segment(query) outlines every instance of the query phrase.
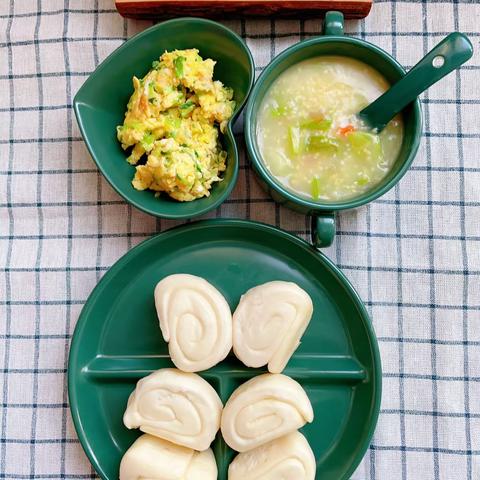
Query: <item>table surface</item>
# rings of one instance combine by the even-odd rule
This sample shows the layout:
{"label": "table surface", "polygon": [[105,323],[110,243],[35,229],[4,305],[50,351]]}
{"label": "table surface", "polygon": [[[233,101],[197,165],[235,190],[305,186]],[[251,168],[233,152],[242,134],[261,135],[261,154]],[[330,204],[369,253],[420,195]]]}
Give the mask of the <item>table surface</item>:
{"label": "table surface", "polygon": [[[435,479],[480,479],[480,133],[480,5],[474,1],[395,1],[379,0],[366,20],[347,22],[347,32],[383,47],[409,68],[447,33],[457,29],[469,34],[476,50],[473,60],[422,95],[426,131],[415,164],[397,187],[371,205],[338,215],[336,240],[326,253],[350,278],[368,307],[379,340],[384,371],[381,413],[372,444],[353,478],[358,480]],[[121,19],[110,0],[43,0],[0,1],[0,282],[0,362],[1,374],[0,478],[73,479],[96,478],[80,446],[70,418],[65,377],[70,338],[85,299],[106,270],[128,250],[152,234],[178,224],[172,221],[156,220],[128,206],[100,176],[84,146],[71,109],[72,98],[89,74],[110,52],[151,23]],[[275,205],[260,189],[246,163],[243,145],[239,181],[229,200],[208,217],[239,217],[270,223],[304,237],[310,235],[306,217]],[[258,71],[287,46],[320,33],[321,19],[303,21],[241,20],[225,23],[243,36],[252,51]]]}

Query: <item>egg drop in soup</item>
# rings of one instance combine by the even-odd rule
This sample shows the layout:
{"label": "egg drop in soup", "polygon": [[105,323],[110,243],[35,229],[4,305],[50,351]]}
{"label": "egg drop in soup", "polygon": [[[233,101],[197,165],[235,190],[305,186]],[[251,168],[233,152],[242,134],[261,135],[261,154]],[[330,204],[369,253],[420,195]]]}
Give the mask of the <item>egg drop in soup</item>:
{"label": "egg drop in soup", "polygon": [[380,183],[392,167],[401,149],[403,134],[403,123],[399,114],[379,134],[366,127],[356,114],[387,90],[390,85],[381,74],[371,67],[359,61],[347,57],[335,56],[323,56],[304,61],[290,67],[279,76],[267,92],[260,107],[257,128],[257,137],[261,155],[267,168],[287,189],[309,200],[328,201],[344,201],[361,195]]}

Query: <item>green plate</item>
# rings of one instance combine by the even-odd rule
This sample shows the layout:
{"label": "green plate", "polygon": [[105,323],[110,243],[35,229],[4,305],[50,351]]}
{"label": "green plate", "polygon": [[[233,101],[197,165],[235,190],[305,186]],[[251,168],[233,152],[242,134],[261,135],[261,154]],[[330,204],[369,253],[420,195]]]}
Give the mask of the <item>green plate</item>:
{"label": "green plate", "polygon": [[[76,94],[73,105],[78,124],[88,150],[100,171],[115,190],[128,202],[142,211],[162,218],[187,219],[203,214],[218,207],[228,196],[234,187],[237,179],[239,158],[238,150],[233,132],[233,125],[240,113],[252,87],[254,78],[254,63],[250,52],[244,41],[235,33],[219,23],[199,18],[178,18],[157,24],[134,36],[113,52],[89,77]],[[214,79],[222,81],[226,86],[233,88],[236,109],[221,140],[228,155],[226,170],[222,175],[222,182],[217,182],[212,186],[211,195],[191,202],[178,202],[165,195],[155,198],[154,192],[147,190],[141,191],[134,189],[131,183],[136,169],[126,161],[128,155],[121,147],[116,136],[116,126],[123,123],[127,103],[133,91],[132,76],[144,76],[151,68],[152,64],[165,50],[197,48],[201,56],[215,60]]]}
{"label": "green plate", "polygon": [[[343,274],[326,257],[298,238],[268,225],[240,220],[210,220],[179,227],[155,236],[132,249],[109,270],[91,294],[80,316],[72,342],[69,361],[68,382],[71,410],[77,433],[85,451],[99,475],[104,479],[118,479],[118,468],[122,455],[140,433],[124,428],[122,418],[128,398],[138,379],[157,369],[172,366],[166,344],[162,339],[154,306],[153,291],[159,279],[174,273],[188,273],[204,277],[221,291],[234,310],[242,293],[254,286],[272,280],[294,281],[309,293],[314,303],[314,315],[299,347],[284,373],[298,380],[306,390],[314,408],[316,419],[302,430],[313,448],[317,461],[317,478],[324,480],[348,479],[363,457],[375,428],[381,398],[381,368],[377,342],[366,311],[359,297]],[[247,368],[230,355],[219,365],[200,374],[218,391],[224,403],[236,387],[263,370]],[[226,480],[228,466],[234,455],[218,435],[213,445],[219,469],[219,480]]]}

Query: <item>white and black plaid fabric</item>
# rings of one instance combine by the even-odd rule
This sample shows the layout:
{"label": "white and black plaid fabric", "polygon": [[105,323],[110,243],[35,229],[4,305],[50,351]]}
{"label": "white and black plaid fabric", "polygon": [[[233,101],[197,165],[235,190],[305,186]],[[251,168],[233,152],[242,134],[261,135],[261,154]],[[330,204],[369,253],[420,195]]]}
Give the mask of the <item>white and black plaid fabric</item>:
{"label": "white and black plaid fabric", "polygon": [[[377,430],[364,460],[352,478],[359,480],[471,480],[480,478],[480,50],[480,4],[476,1],[402,1],[378,0],[366,21],[347,23],[347,32],[381,46],[409,68],[444,36],[455,29],[469,34],[476,50],[473,60],[422,95],[425,124],[422,146],[411,170],[395,189],[368,206],[339,214],[335,244],[325,251],[353,282],[369,309],[380,343],[384,374],[383,400]],[[80,137],[71,106],[73,96],[90,73],[114,49],[150,23],[123,20],[115,11],[112,0],[1,0],[0,5],[0,323],[1,412],[0,437],[0,479],[83,479],[96,477],[81,448],[70,419],[65,379],[69,342],[83,303],[104,272],[125,252],[149,236],[177,223],[154,219],[128,206],[99,175]],[[275,205],[257,185],[243,155],[238,183],[231,197],[210,217],[238,217],[267,222],[305,237],[310,231],[305,217]],[[320,34],[321,19],[301,21],[251,20],[226,22],[242,36],[252,51],[259,71],[280,51],[299,40]]]}

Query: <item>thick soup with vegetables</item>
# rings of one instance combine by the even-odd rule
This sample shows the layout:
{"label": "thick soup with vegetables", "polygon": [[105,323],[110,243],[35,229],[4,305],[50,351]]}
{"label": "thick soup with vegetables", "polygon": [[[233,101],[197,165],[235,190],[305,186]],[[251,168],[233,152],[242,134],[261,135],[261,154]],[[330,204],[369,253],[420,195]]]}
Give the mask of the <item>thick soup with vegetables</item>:
{"label": "thick soup with vegetables", "polygon": [[323,56],[298,63],[281,74],[268,91],[260,107],[257,132],[259,146],[264,162],[273,175],[289,189],[312,200],[342,201],[362,194],[380,182],[392,166],[401,148],[403,133],[401,116],[395,117],[380,134],[368,130],[356,116],[359,111],[387,90],[389,85],[380,73],[364,63],[347,57],[333,56]]}

